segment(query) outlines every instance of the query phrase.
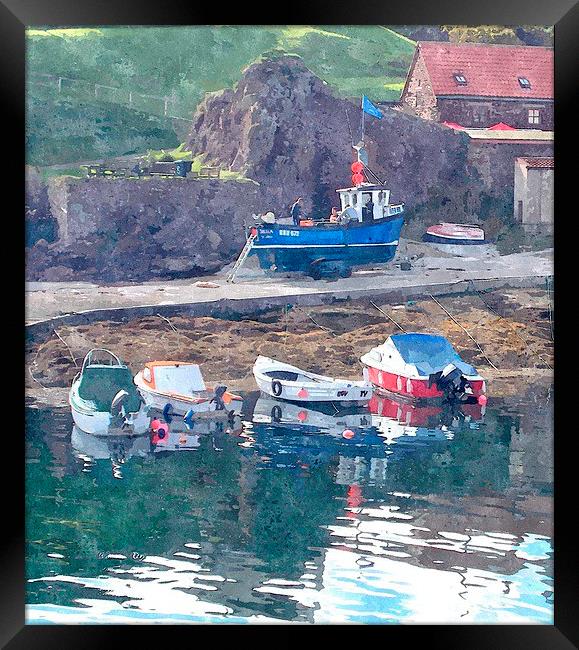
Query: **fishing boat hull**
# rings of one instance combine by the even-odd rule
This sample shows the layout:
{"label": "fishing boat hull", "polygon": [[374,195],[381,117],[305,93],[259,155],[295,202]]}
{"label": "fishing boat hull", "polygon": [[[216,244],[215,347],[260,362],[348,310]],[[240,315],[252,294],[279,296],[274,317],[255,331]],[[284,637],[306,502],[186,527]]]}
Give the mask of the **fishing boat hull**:
{"label": "fishing boat hull", "polygon": [[78,381],[75,381],[69,394],[69,402],[74,423],[83,432],[99,436],[115,436],[124,435],[133,436],[145,433],[148,429],[150,421],[146,408],[142,406],[138,411],[128,414],[123,418],[114,415],[107,411],[100,411],[93,408],[90,402],[81,398],[78,393]]}
{"label": "fishing boat hull", "polygon": [[326,224],[322,227],[312,226],[305,227],[274,225],[262,226],[257,229],[257,235],[251,253],[257,256],[261,268],[266,270],[310,272],[320,262],[337,264],[347,270],[355,266],[390,262],[395,255],[404,218],[399,216],[378,221],[369,224],[357,223],[344,226]]}
{"label": "fishing boat hull", "polygon": [[485,381],[473,366],[464,362],[445,337],[438,335],[422,333],[392,334],[383,344],[372,349],[361,357],[361,361],[364,366],[364,376],[376,389],[412,400],[437,399],[468,402],[482,399],[486,389]]}
{"label": "fishing boat hull", "polygon": [[138,435],[147,431],[149,423],[147,411],[132,381],[132,376],[127,366],[120,361],[118,357],[108,350],[96,348],[89,351],[85,357],[81,370],[74,378],[69,394],[69,401],[72,416],[76,426],[86,433],[101,436]]}

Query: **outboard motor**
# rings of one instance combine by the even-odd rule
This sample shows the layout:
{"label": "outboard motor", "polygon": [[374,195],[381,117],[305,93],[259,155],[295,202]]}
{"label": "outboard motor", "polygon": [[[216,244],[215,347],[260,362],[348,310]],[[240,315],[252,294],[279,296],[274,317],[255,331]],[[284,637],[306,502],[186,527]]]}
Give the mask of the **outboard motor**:
{"label": "outboard motor", "polygon": [[122,424],[122,428],[124,429],[132,425],[131,417],[127,410],[129,398],[129,394],[126,390],[120,389],[111,402],[110,412],[114,423]]}
{"label": "outboard motor", "polygon": [[225,410],[225,404],[223,400],[223,396],[227,389],[227,386],[216,386],[214,393],[214,396],[211,401],[216,403],[216,410]]}
{"label": "outboard motor", "polygon": [[429,388],[434,384],[445,396],[450,401],[457,400],[461,401],[469,397],[473,392],[469,382],[458,368],[453,364],[449,364],[443,368],[443,370],[429,375]]}

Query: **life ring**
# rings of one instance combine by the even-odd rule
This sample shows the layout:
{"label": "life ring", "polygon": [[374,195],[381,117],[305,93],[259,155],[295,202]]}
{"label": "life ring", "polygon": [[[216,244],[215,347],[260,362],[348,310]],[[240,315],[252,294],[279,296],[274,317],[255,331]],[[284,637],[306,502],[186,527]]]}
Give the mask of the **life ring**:
{"label": "life ring", "polygon": [[282,412],[280,405],[276,405],[272,408],[271,413],[271,417],[274,422],[281,422]]}
{"label": "life ring", "polygon": [[275,396],[278,397],[282,394],[282,387],[281,383],[277,380],[273,380],[275,381],[272,381],[272,391]]}

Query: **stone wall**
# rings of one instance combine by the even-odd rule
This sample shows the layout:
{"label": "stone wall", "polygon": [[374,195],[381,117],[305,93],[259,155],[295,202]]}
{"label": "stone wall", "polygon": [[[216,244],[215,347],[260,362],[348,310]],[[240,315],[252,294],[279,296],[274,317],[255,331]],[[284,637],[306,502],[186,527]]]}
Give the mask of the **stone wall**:
{"label": "stone wall", "polygon": [[434,93],[426,65],[421,54],[419,53],[412,68],[401,98],[402,109],[406,112],[428,120],[440,121],[436,97]]}
{"label": "stone wall", "polygon": [[87,279],[108,282],[164,277],[192,276],[217,270],[234,258],[242,248],[245,236],[243,228],[244,220],[250,222],[252,212],[257,213],[267,199],[259,186],[249,182],[180,179],[169,178],[121,179],[100,178],[80,179],[68,177],[51,180],[48,190],[52,212],[57,216],[60,238],[52,244],[40,243],[28,252],[27,274],[29,279],[61,280],[68,279]]}
{"label": "stone wall", "polygon": [[[519,100],[509,101],[489,98],[485,99],[453,98],[454,99],[439,98],[437,102],[439,121],[454,122],[469,128],[484,128],[502,122],[519,129],[530,129],[553,130],[553,101],[538,102]],[[539,110],[539,124],[529,123],[529,110]]]}

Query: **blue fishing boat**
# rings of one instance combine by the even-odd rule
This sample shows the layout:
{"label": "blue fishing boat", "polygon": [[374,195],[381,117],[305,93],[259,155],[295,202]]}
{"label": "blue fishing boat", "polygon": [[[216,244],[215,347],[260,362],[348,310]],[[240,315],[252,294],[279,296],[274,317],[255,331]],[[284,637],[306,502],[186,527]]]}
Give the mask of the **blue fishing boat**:
{"label": "blue fishing boat", "polygon": [[315,278],[328,273],[340,275],[344,277],[351,275],[352,267],[387,262],[394,258],[404,220],[404,203],[390,204],[390,192],[385,185],[362,182],[355,186],[337,190],[342,208],[334,220],[302,220],[299,225],[276,223],[271,217],[269,222],[259,221],[252,229],[250,254],[257,255],[261,269],[273,271],[301,271]]}

